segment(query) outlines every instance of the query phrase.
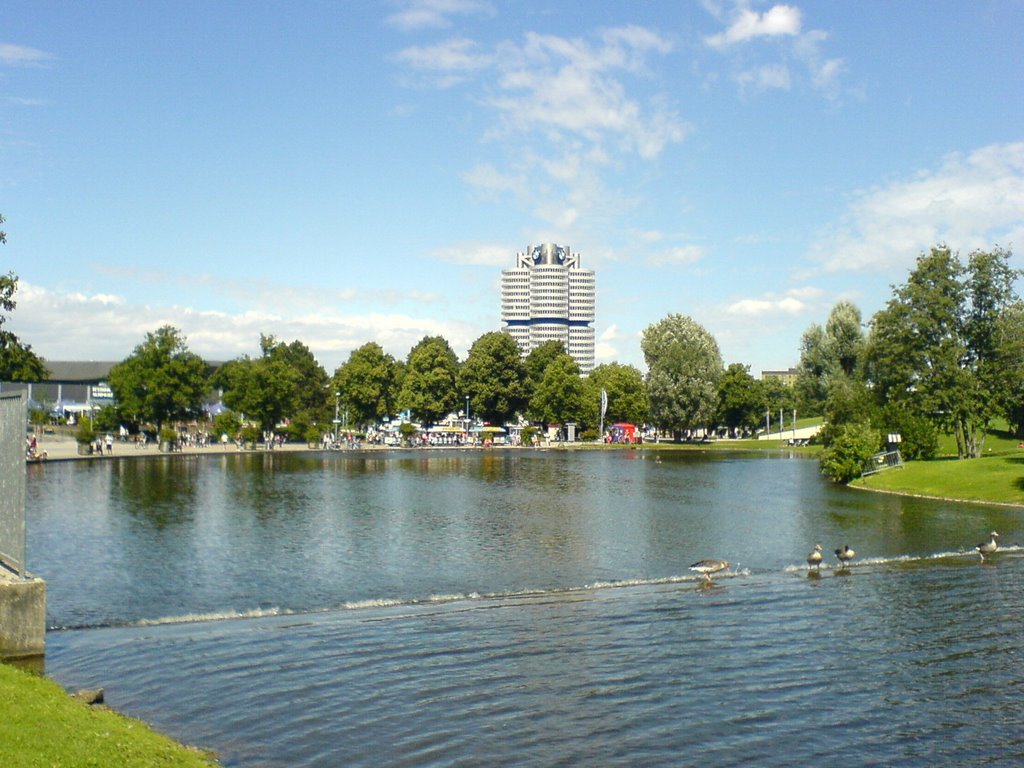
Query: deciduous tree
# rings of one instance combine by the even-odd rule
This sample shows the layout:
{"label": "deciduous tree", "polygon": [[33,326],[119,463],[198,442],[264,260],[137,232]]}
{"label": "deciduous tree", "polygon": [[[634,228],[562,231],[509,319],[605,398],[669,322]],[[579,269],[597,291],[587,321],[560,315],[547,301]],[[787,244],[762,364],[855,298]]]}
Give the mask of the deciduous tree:
{"label": "deciduous tree", "polygon": [[713,419],[718,401],[718,386],[722,373],[723,364],[717,343],[709,332],[689,317],[673,314],[645,329],[641,345],[648,368],[647,383],[652,422],[659,428],[670,431],[679,439],[685,431],[707,426]]}
{"label": "deciduous tree", "polygon": [[402,389],[399,396],[399,407],[410,411],[414,418],[428,425],[436,423],[456,408],[459,396],[456,387],[458,364],[457,357],[447,341],[442,336],[426,336],[409,353]]}
{"label": "deciduous tree", "polygon": [[[14,296],[17,290],[18,278],[13,272],[0,276],[0,381],[14,381],[37,382],[46,380],[49,373],[43,361],[31,350],[31,346],[23,343],[15,334],[3,328],[6,319],[5,314],[13,311],[16,307]],[[6,243],[6,233],[0,230],[0,244]],[[6,220],[0,214],[0,226]]]}
{"label": "deciduous tree", "polygon": [[733,363],[728,366],[723,374],[719,385],[718,400],[718,422],[729,429],[734,434],[755,430],[763,420],[765,411],[764,392],[761,383],[750,374],[748,365]]}
{"label": "deciduous tree", "polygon": [[971,255],[966,269],[951,249],[939,245],[919,258],[906,283],[894,289],[894,296],[874,318],[868,346],[868,376],[882,403],[901,403],[932,420],[940,430],[955,435],[960,458],[976,457],[982,454],[985,431],[994,417],[1004,412],[1007,395],[1015,385],[1003,361],[999,319],[1021,305],[1013,285],[1019,271],[1009,268],[1010,252],[999,248],[989,252],[977,251]]}
{"label": "deciduous tree", "polygon": [[647,423],[649,416],[649,406],[646,386],[641,371],[633,366],[617,363],[606,363],[595,367],[586,379],[586,419],[588,426],[600,424],[600,394],[603,388],[607,393],[608,407],[604,422],[606,426],[619,422],[638,424]]}
{"label": "deciduous tree", "polygon": [[197,414],[208,390],[207,367],[202,359],[188,349],[185,338],[178,329],[168,325],[146,335],[145,341],[135,347],[131,355],[111,368],[108,381],[118,403],[118,410],[127,421],[154,423],[158,430],[167,422],[183,419]]}
{"label": "deciduous tree", "polygon": [[579,366],[571,356],[563,353],[551,360],[544,371],[543,377],[537,385],[530,401],[528,414],[531,421],[540,422],[544,424],[564,424],[574,421],[582,427],[588,427],[585,415],[586,407],[584,382],[580,377]]}
{"label": "deciduous tree", "polygon": [[395,413],[399,382],[397,372],[397,363],[393,356],[386,353],[380,345],[374,342],[370,342],[353,351],[346,362],[336,370],[333,380],[335,391],[339,393],[340,401],[356,424],[365,425],[374,424]]}
{"label": "deciduous tree", "polygon": [[483,335],[474,342],[465,360],[460,367],[457,378],[457,386],[463,397],[470,396],[471,412],[486,421],[500,426],[511,420],[515,414],[523,411],[526,405],[525,370],[516,341],[506,333],[495,331]]}

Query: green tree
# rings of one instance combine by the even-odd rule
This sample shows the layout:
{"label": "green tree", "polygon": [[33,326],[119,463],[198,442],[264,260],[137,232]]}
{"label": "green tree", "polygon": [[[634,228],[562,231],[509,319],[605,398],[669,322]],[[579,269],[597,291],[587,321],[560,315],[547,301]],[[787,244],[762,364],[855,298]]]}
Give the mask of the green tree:
{"label": "green tree", "polygon": [[[16,307],[14,296],[17,290],[18,279],[13,272],[0,276],[0,381],[42,382],[48,378],[49,372],[44,363],[31,349],[30,345],[25,344],[13,333],[2,328],[6,319],[5,314],[13,311]],[[0,244],[6,244],[6,233],[0,230]],[[6,220],[0,214],[0,226]]]}
{"label": "green tree", "polygon": [[202,359],[188,349],[185,338],[178,329],[168,325],[146,335],[145,341],[135,347],[131,355],[111,368],[108,381],[118,403],[118,409],[126,421],[154,423],[159,430],[165,422],[179,420],[197,414],[208,389],[206,365]]}
{"label": "green tree", "polygon": [[873,426],[867,423],[850,423],[841,428],[830,446],[822,452],[821,464],[822,472],[835,482],[845,484],[861,475],[866,462],[877,452],[880,446],[879,434]]}
{"label": "green tree", "polygon": [[548,364],[540,381],[537,385],[529,404],[528,415],[531,421],[540,422],[544,424],[562,424],[574,422],[586,427],[585,417],[586,405],[586,388],[580,376],[579,367],[575,360],[568,354],[561,354]]}
{"label": "green tree", "polygon": [[279,361],[290,368],[296,374],[298,381],[295,404],[291,412],[284,414],[299,423],[298,428],[303,440],[307,426],[329,422],[330,407],[333,403],[333,393],[329,393],[330,383],[329,376],[306,345],[297,340],[289,344],[279,342],[272,336],[261,335],[261,352],[263,356]]}
{"label": "green tree", "polygon": [[860,369],[864,353],[865,339],[862,327],[860,310],[849,301],[840,301],[834,306],[824,328],[815,323],[806,330],[801,341],[801,355],[796,384],[796,391],[799,409],[804,413],[814,415],[821,413],[828,395],[830,385],[839,376],[854,377]]}
{"label": "green tree", "polygon": [[858,423],[870,424],[877,429],[881,428],[879,410],[874,397],[869,388],[861,381],[838,375],[832,380],[824,408],[825,424],[818,436],[823,445],[828,446],[847,425]]}
{"label": "green tree", "polygon": [[728,428],[734,435],[747,433],[754,430],[763,422],[765,410],[763,385],[749,373],[750,366],[737,363],[733,363],[726,368],[719,384],[717,420],[719,424]]}
{"label": "green tree", "polygon": [[1010,308],[1000,317],[997,328],[999,357],[1001,368],[1006,373],[1007,385],[1003,393],[1002,411],[1016,437],[1024,440],[1024,307],[1018,305]]}
{"label": "green tree", "polygon": [[442,336],[426,336],[414,346],[408,356],[403,384],[399,397],[399,407],[410,411],[414,418],[428,425],[436,423],[456,408],[458,401],[456,382],[458,367],[457,357],[447,341]]}
{"label": "green tree", "polygon": [[525,396],[528,401],[532,398],[533,394],[543,377],[547,367],[555,359],[562,355],[568,353],[562,341],[550,340],[541,344],[527,354],[523,361],[525,376]]}
{"label": "green tree", "polygon": [[214,384],[223,390],[223,402],[246,419],[256,422],[263,433],[272,433],[283,420],[298,413],[301,407],[302,375],[299,368],[293,365],[288,353],[279,349],[279,344],[271,337],[261,335],[261,356],[255,359],[244,356],[224,364],[214,375]]}
{"label": "green tree", "polygon": [[1010,251],[973,252],[966,268],[949,248],[940,245],[919,258],[906,283],[894,289],[894,296],[873,319],[867,354],[867,372],[876,393],[883,403],[899,403],[931,419],[938,429],[955,436],[960,459],[981,456],[985,434],[993,418],[1005,411],[1006,400],[1015,385],[1005,366],[1000,339],[1000,318],[1021,304],[1012,285],[1019,273],[1009,267]]}
{"label": "green tree", "polygon": [[365,427],[377,423],[396,412],[396,400],[398,393],[398,362],[376,342],[369,342],[353,351],[346,362],[336,370],[333,379],[335,391],[339,393],[340,402],[355,423]]}
{"label": "green tree", "polygon": [[606,363],[595,367],[586,379],[586,422],[588,426],[597,426],[600,422],[600,394],[602,389],[608,393],[608,407],[604,422],[606,426],[614,423],[623,422],[637,424],[645,424],[649,417],[649,406],[646,386],[641,371],[633,366],[617,363]]}
{"label": "green tree", "polygon": [[717,343],[709,332],[690,318],[676,314],[672,314],[644,330],[641,346],[648,367],[647,382],[652,422],[658,427],[672,432],[677,440],[688,430],[706,426],[712,422],[718,404],[718,385],[722,374],[723,364]]}
{"label": "green tree", "polygon": [[470,396],[471,412],[489,423],[500,425],[507,423],[526,406],[525,370],[516,341],[506,333],[495,331],[483,335],[476,340],[470,349],[466,359],[459,368],[457,379],[458,390],[465,396]]}

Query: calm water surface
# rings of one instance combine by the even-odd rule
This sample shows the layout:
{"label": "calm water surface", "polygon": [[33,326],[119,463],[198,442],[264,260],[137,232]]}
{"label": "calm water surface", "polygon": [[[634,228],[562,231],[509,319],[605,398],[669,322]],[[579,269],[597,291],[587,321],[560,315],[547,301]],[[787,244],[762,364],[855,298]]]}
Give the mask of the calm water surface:
{"label": "calm water surface", "polygon": [[[70,687],[103,686],[111,704],[187,741],[214,748],[226,766],[441,765],[788,765],[809,761],[855,765],[1020,764],[1024,759],[1024,558],[1021,510],[911,500],[838,489],[819,478],[816,462],[787,456],[605,452],[421,452],[406,453],[234,455],[55,464],[31,468],[28,486],[30,567],[49,581],[48,674]],[[809,575],[803,559],[816,542],[831,550],[847,542],[859,552],[855,567]],[[733,571],[706,588],[685,567],[703,556],[728,558]],[[1000,530],[1005,550],[985,565],[968,551],[990,530]]]}

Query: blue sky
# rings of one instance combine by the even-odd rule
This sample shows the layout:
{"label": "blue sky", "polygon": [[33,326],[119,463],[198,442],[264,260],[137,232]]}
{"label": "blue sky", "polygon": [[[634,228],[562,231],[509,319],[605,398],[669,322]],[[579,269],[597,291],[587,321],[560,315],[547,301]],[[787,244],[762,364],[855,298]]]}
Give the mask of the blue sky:
{"label": "blue sky", "polygon": [[401,359],[423,335],[443,334],[462,358],[475,338],[499,327],[499,274],[529,245],[549,241],[569,245],[598,276],[597,360],[642,365],[642,329],[673,312],[691,316],[715,335],[725,360],[760,370],[796,365],[801,334],[842,298],[854,301],[867,318],[884,304],[922,251],[941,241],[966,254],[977,247],[1024,247],[1024,52],[1024,2],[1017,0],[780,3],[731,0],[572,3],[536,0],[383,0],[379,2],[7,2],[0,18],[0,202],[9,244],[0,248],[0,272],[14,271],[22,281],[9,327],[47,359],[121,360],[152,330],[168,322],[184,331],[191,349],[212,361],[257,354],[260,333],[306,343],[330,372],[361,344],[373,340]]}

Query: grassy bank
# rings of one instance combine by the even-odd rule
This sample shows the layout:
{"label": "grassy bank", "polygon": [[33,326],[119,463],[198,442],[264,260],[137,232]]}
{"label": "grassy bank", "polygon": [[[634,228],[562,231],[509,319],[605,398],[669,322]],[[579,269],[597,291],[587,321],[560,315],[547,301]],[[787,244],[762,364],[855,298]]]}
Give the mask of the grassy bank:
{"label": "grassy bank", "polygon": [[73,699],[55,683],[4,664],[0,663],[0,741],[3,764],[23,768],[70,768],[94,766],[211,768],[217,764],[198,751],[181,745],[158,733],[140,721],[125,717],[107,709],[88,706]]}
{"label": "grassy bank", "polygon": [[1015,454],[1002,453],[971,460],[960,460],[949,458],[909,462],[901,469],[893,469],[853,481],[850,486],[905,494],[984,502],[992,502],[1024,506],[1024,449]]}
{"label": "grassy bank", "polygon": [[955,439],[949,435],[939,436],[938,457],[932,460],[907,462],[902,469],[889,470],[851,482],[851,486],[896,493],[952,499],[1018,505],[1024,507],[1024,448],[1019,447],[1019,440],[1011,434],[1005,422],[997,422],[985,437],[983,458],[968,460],[957,460]]}

